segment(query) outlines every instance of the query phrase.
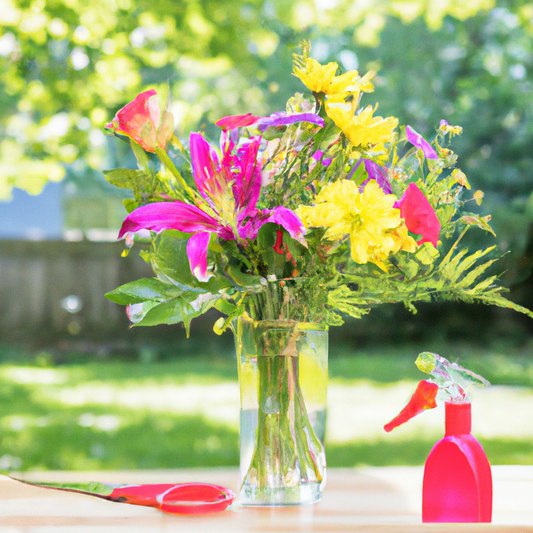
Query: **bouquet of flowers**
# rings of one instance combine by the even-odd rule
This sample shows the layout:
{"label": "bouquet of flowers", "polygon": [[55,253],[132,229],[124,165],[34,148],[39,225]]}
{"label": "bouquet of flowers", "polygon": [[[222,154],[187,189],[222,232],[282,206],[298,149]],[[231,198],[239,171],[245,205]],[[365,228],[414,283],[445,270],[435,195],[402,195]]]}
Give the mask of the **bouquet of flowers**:
{"label": "bouquet of flowers", "polygon": [[156,277],[133,281],[107,294],[110,300],[127,306],[132,325],[184,324],[188,331],[192,319],[215,307],[224,315],[213,326],[218,334],[230,326],[235,334],[241,389],[241,501],[253,504],[290,504],[317,501],[325,484],[324,430],[327,371],[327,326],[343,324],[343,313],[358,318],[378,304],[402,302],[414,312],[416,302],[455,300],[486,303],[514,309],[533,317],[532,312],[505,299],[494,275],[486,274],[494,260],[486,257],[493,248],[471,252],[457,245],[472,225],[492,233],[489,218],[462,210],[470,202],[481,203],[481,191],[463,199],[470,186],[448,144],[462,129],[442,120],[431,143],[409,126],[399,128],[397,118],[377,116],[377,105],[359,106],[364,94],[373,92],[373,71],[361,76],[355,70],[339,74],[336,62],[323,65],[309,57],[309,43],[301,44],[301,53],[294,56],[294,73],[310,92],[294,94],[284,110],[265,117],[245,115],[223,117],[216,124],[221,130],[220,146],[211,143],[200,133],[190,133],[188,149],[174,136],[174,118],[154,90],[141,93],[105,127],[118,136],[129,138],[139,169],[120,169],[104,172],[110,183],[131,189],[134,197],[124,202],[129,213],[119,231],[129,250],[136,234],[150,238],[150,246],[140,253],[152,266]]}
{"label": "bouquet of flowers", "polygon": [[223,117],[216,124],[221,130],[220,146],[208,142],[201,133],[191,133],[187,149],[174,135],[174,119],[154,90],[143,92],[117,113],[107,130],[130,141],[139,169],[118,169],[104,172],[109,182],[132,190],[133,198],[124,201],[128,214],[119,233],[130,249],[135,234],[150,238],[151,246],[140,253],[152,266],[156,277],[129,282],[106,295],[110,300],[127,306],[132,325],[184,324],[188,331],[191,320],[214,306],[227,317],[218,319],[213,329],[221,334],[237,316],[252,320],[271,319],[341,325],[343,313],[358,318],[378,304],[402,302],[414,312],[416,302],[458,300],[508,307],[533,317],[532,312],[505,299],[495,276],[485,274],[495,259],[485,258],[494,247],[470,252],[457,246],[472,225],[492,233],[489,218],[463,210],[470,202],[481,204],[482,191],[465,198],[470,188],[466,175],[456,166],[458,156],[448,147],[452,138],[463,130],[442,120],[431,143],[409,126],[399,127],[397,118],[377,116],[377,105],[359,105],[364,95],[372,92],[374,71],[361,76],[354,70],[339,75],[337,63],[321,64],[309,57],[310,44],[303,42],[300,54],[295,54],[293,72],[310,92],[296,94],[288,100],[286,109],[266,117],[243,115]]}

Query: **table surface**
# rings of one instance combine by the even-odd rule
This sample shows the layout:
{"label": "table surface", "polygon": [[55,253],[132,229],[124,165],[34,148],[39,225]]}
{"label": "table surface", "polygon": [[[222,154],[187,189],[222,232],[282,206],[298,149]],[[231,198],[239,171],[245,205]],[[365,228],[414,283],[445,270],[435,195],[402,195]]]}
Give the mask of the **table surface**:
{"label": "table surface", "polygon": [[[516,532],[533,531],[533,466],[493,466],[494,496],[493,524],[421,524],[421,503],[422,467],[401,467],[338,469],[328,469],[328,480],[323,499],[316,504],[296,507],[247,508],[234,505],[224,512],[200,516],[185,516],[169,515],[152,508],[110,502],[89,496],[33,487],[0,476],[0,531],[8,533],[44,533],[165,532],[207,532],[211,533],[308,531],[313,532],[389,532],[400,533],[430,531],[477,531]],[[98,472],[54,472],[34,473],[32,479],[45,481],[74,482],[99,481],[105,483],[153,483],[208,482],[226,486],[236,491],[238,484],[238,471],[234,468],[185,470]]]}

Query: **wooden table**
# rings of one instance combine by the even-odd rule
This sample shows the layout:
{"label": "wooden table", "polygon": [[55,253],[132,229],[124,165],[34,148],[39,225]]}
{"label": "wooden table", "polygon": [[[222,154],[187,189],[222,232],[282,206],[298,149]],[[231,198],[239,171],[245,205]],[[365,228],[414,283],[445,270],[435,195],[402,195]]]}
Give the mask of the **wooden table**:
{"label": "wooden table", "polygon": [[[328,469],[328,481],[323,500],[314,505],[282,508],[245,508],[234,505],[224,512],[208,515],[188,517],[165,514],[155,509],[115,503],[87,496],[38,488],[22,484],[0,476],[0,533],[108,533],[207,532],[211,533],[308,531],[313,532],[389,532],[399,533],[431,531],[533,532],[533,466],[493,466],[494,502],[493,524],[421,524],[421,499],[422,467],[405,467],[334,469]],[[85,473],[81,472],[53,472],[34,474],[34,478],[51,481],[75,482],[98,481],[110,483],[168,483],[193,481],[210,482],[238,489],[238,473],[236,469],[211,469],[207,470],[189,470]]]}

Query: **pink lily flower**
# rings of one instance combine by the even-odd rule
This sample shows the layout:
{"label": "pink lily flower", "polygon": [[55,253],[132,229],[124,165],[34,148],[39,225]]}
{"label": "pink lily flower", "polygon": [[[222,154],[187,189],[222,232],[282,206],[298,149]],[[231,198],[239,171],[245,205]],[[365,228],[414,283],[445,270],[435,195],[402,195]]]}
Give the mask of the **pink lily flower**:
{"label": "pink lily flower", "polygon": [[291,236],[305,245],[305,227],[299,218],[293,211],[281,206],[270,209],[260,210],[256,208],[261,189],[261,169],[256,160],[261,141],[260,137],[245,138],[238,146],[227,136],[223,135],[222,156],[198,133],[190,133],[190,151],[194,177],[197,188],[205,202],[199,206],[193,206],[180,201],[152,203],[138,208],[128,215],[123,224],[119,234],[119,239],[127,232],[149,229],[155,231],[174,229],[187,233],[194,233],[188,242],[187,251],[191,271],[199,281],[206,282],[212,275],[207,269],[207,252],[212,233],[225,240],[236,240],[241,242],[255,239],[261,226],[269,222],[277,223],[286,229]]}
{"label": "pink lily flower", "polygon": [[147,152],[155,153],[157,148],[165,149],[167,145],[174,133],[174,119],[172,114],[165,110],[161,111],[158,101],[154,97],[158,94],[152,89],[139,94],[134,100],[118,111],[112,122],[106,124],[105,128],[109,129],[116,133],[127,136],[132,139],[142,147]]}
{"label": "pink lily flower", "polygon": [[433,208],[425,196],[415,184],[411,183],[404,193],[401,199],[395,202],[394,207],[400,209],[400,215],[405,221],[407,229],[413,233],[423,237],[416,243],[420,245],[426,242],[431,242],[436,249],[441,228],[441,224]]}

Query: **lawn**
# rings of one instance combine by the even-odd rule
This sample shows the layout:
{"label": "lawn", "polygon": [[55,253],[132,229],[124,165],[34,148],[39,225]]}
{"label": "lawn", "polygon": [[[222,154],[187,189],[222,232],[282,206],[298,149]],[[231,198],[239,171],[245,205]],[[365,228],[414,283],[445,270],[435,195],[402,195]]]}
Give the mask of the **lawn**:
{"label": "lawn", "polygon": [[[238,442],[239,396],[234,356],[230,354],[213,357],[185,357],[165,362],[90,362],[54,366],[41,354],[15,365],[12,357],[4,357],[0,369],[0,469],[60,469],[77,470],[169,468],[238,465]],[[418,380],[424,377],[413,364],[420,347],[409,345],[398,351],[389,345],[359,351],[352,357],[347,346],[332,351],[329,370],[327,437],[326,449],[329,466],[423,464],[433,444],[443,433],[443,407],[427,412],[387,435],[382,428],[407,402]],[[454,358],[488,378],[494,386],[474,391],[473,431],[483,445],[492,464],[533,464],[533,422],[530,415],[533,410],[533,364],[526,351],[510,348],[477,351],[467,346],[454,346]]]}

